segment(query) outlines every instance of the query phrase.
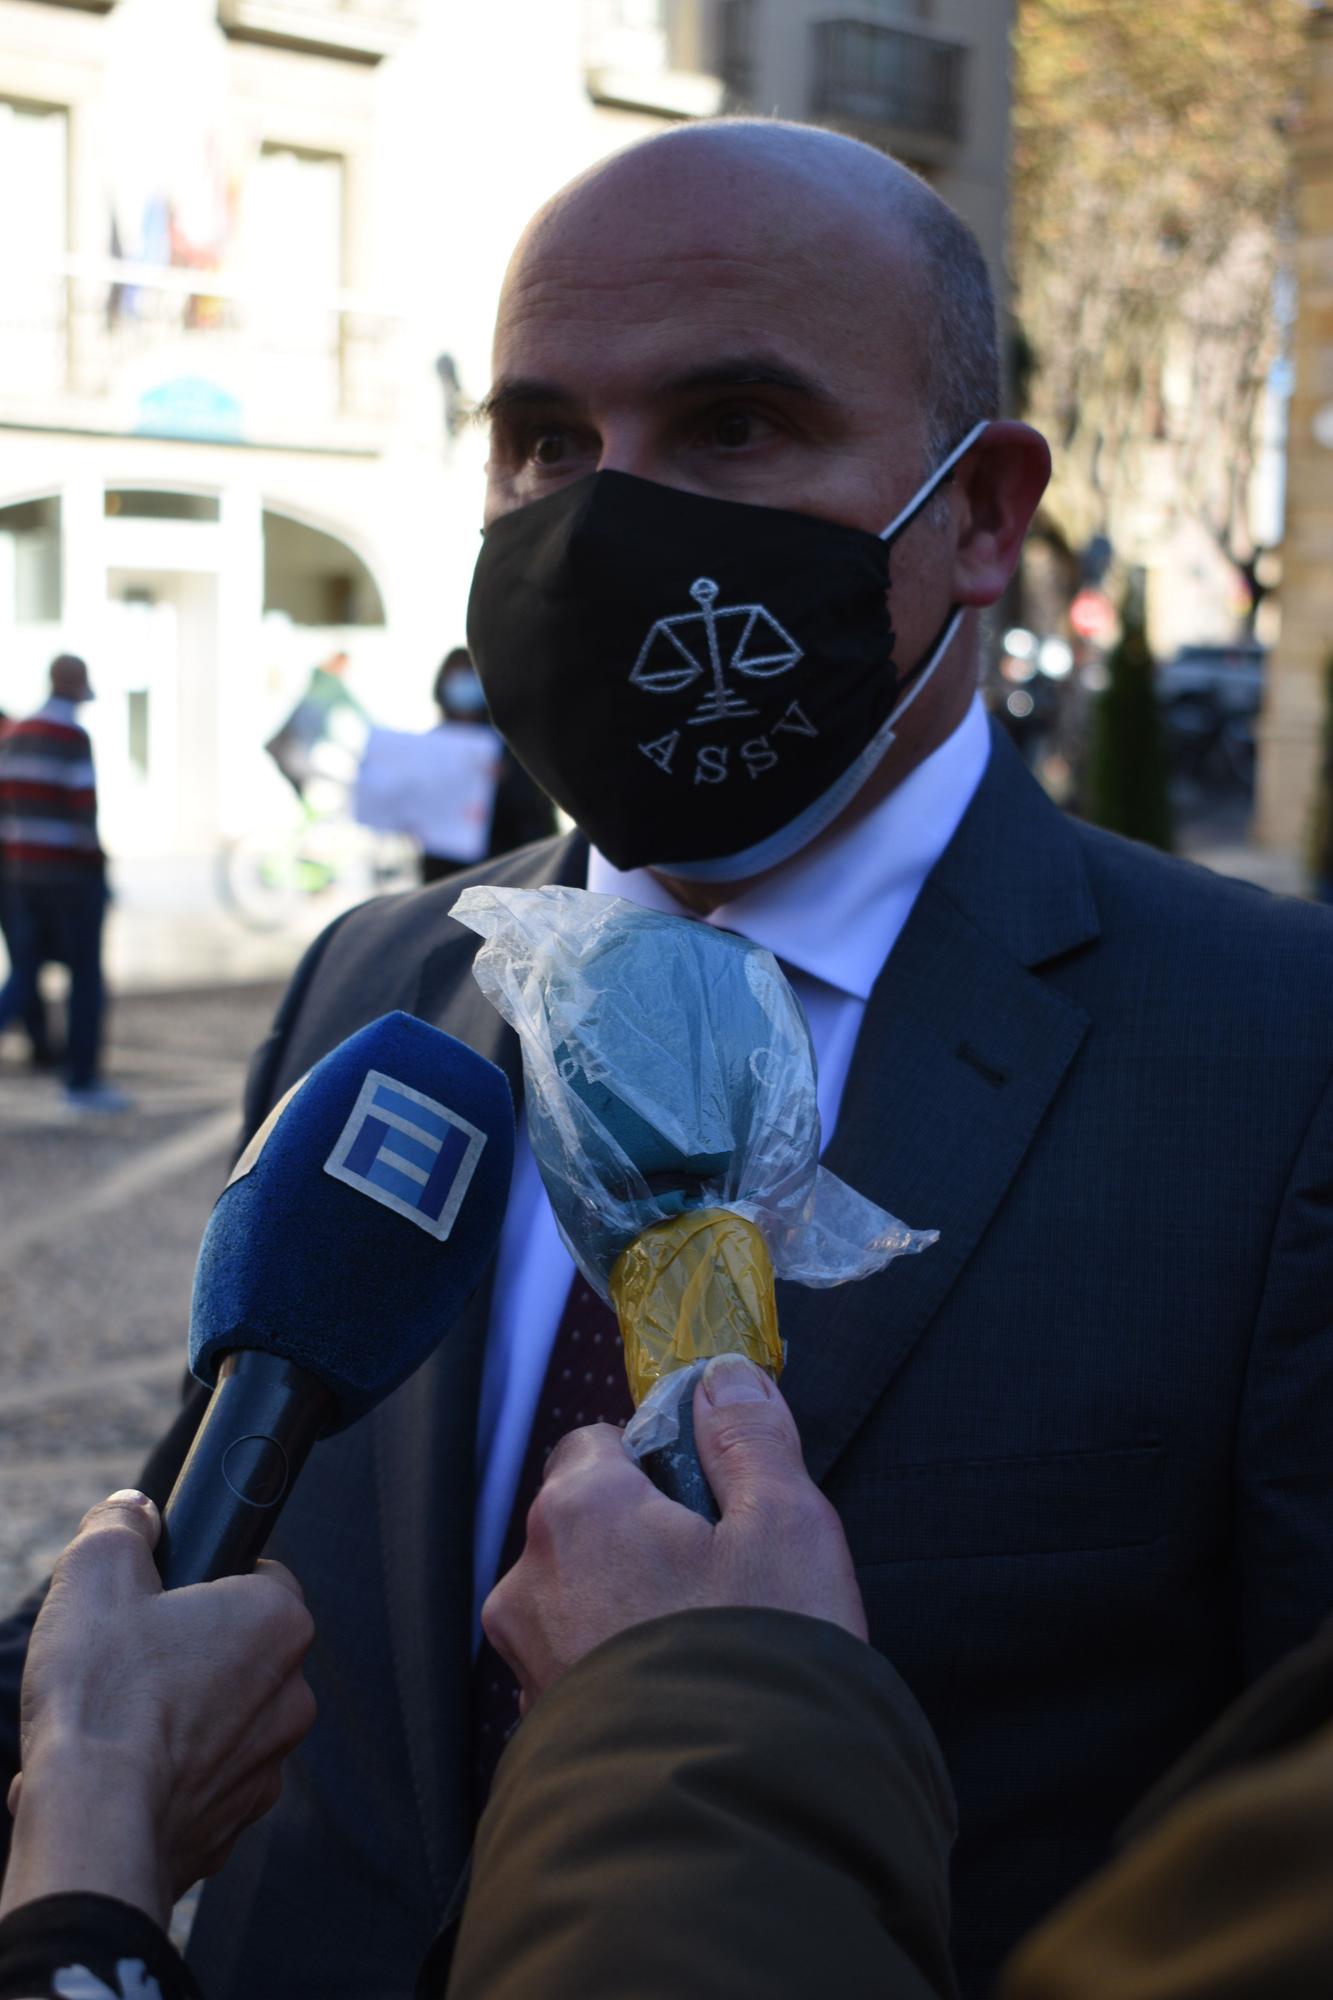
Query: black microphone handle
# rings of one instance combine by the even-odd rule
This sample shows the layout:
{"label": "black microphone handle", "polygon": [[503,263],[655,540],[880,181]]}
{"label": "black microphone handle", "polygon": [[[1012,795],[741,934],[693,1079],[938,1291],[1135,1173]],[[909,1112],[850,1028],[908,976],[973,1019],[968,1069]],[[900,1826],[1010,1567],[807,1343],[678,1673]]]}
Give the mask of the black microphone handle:
{"label": "black microphone handle", "polygon": [[314,1442],[334,1411],[333,1396],[312,1374],[290,1362],[261,1350],[239,1350],[224,1357],[210,1402],[166,1505],[155,1560],[166,1589],[250,1572],[258,1560]]}
{"label": "black microphone handle", "polygon": [[644,1454],[640,1461],[641,1469],[660,1492],[714,1524],[721,1518],[718,1508],[701,1466],[695,1439],[692,1393],[683,1398],[677,1407],[678,1436],[672,1442]]}

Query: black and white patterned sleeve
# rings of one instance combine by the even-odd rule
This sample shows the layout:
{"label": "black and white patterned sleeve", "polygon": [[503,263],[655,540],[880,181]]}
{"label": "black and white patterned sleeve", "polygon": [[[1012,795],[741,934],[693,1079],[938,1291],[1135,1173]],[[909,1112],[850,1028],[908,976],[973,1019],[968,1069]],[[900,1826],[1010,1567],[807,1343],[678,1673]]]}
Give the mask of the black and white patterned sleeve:
{"label": "black and white patterned sleeve", "polygon": [[197,1983],[162,1930],[145,1913],[112,1898],[90,1894],[62,1894],[37,1899],[15,1909],[0,1924],[0,2000],[204,2000]]}

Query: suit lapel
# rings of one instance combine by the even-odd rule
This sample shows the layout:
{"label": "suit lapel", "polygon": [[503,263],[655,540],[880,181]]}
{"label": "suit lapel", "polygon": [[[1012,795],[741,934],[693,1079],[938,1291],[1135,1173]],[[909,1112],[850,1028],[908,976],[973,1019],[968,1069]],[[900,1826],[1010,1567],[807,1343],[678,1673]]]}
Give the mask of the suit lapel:
{"label": "suit lapel", "polygon": [[883,1276],[824,1295],[789,1285],[780,1286],[780,1309],[790,1355],[783,1384],[798,1420],[811,1473],[820,1480],[897,1373],[939,1309],[1008,1188],[1088,1029],[1087,1017],[1039,978],[1033,968],[1095,939],[1098,924],[1075,832],[1027,774],[1005,740],[997,738],[986,777],[950,848],[930,878],[870,998],[825,1164],[850,1184],[912,1225],[939,1229],[939,1243],[915,1257],[897,1260]]}
{"label": "suit lapel", "polygon": [[[491,1297],[490,1276],[422,1371],[373,1414],[376,1493],[380,1516],[387,1602],[399,1701],[416,1781],[416,1803],[438,1908],[443,1909],[470,1846],[474,1816],[469,1780],[472,1567],[476,1419]],[[451,921],[443,940],[423,961],[410,1011],[462,1040],[506,1071],[521,1116],[522,1074],[517,1039],[484,998],[470,973],[478,938]],[[474,880],[527,888],[584,879],[587,853],[580,838],[570,838],[460,878],[459,888]]]}
{"label": "suit lapel", "polygon": [[[1038,978],[1035,968],[1095,939],[1098,925],[1076,835],[997,732],[987,774],[952,844],[926,885],[870,999],[826,1163],[852,1185],[915,1225],[939,1228],[940,1243],[873,1280],[827,1295],[784,1284],[779,1297],[789,1359],[784,1385],[796,1413],[812,1473],[821,1479],[924,1333],[1002,1199],[1087,1030],[1087,1018]],[[375,1456],[390,1626],[423,1835],[441,1908],[470,1841],[472,1803],[462,1777],[470,1707],[472,1552],[476,1411],[489,1308],[489,1284],[414,1382],[375,1412]],[[422,965],[412,1009],[500,1064],[522,1106],[518,1043],[470,978],[477,938],[453,923]],[[575,836],[467,878],[531,888],[586,880],[586,847]]]}

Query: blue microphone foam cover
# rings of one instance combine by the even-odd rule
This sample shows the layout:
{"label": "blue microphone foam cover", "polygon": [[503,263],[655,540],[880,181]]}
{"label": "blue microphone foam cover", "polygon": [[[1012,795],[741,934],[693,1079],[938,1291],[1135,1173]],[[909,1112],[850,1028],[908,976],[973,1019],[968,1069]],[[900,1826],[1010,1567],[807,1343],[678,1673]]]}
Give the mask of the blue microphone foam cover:
{"label": "blue microphone foam cover", "polygon": [[508,1197],[513,1158],[514,1114],[508,1082],[499,1069],[451,1036],[402,1012],[384,1016],[348,1039],[319,1062],[276,1109],[247,1148],[209,1218],[197,1264],[190,1325],[190,1363],[197,1377],[211,1385],[223,1355],[238,1349],[264,1349],[311,1372],[333,1392],[339,1405],[330,1432],[355,1420],[407,1379],[454,1323],[493,1255]]}

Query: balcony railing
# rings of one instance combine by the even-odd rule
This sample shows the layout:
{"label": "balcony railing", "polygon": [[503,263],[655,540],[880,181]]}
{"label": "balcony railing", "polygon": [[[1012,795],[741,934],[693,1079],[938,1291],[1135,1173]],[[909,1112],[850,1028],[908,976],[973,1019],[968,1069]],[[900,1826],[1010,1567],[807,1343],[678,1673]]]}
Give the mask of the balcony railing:
{"label": "balcony railing", "polygon": [[397,411],[399,315],[350,293],[314,298],[304,289],[260,289],[220,272],[205,272],[70,255],[55,270],[8,269],[0,287],[0,419],[59,428],[74,424],[101,431],[312,448],[378,450]]}
{"label": "balcony railing", "polygon": [[954,142],[962,137],[963,81],[967,51],[965,45],[911,31],[864,21],[835,20],[815,24],[813,115]]}
{"label": "balcony railing", "polygon": [[231,36],[373,64],[401,49],[421,25],[422,0],[219,0],[218,13],[221,25]]}

